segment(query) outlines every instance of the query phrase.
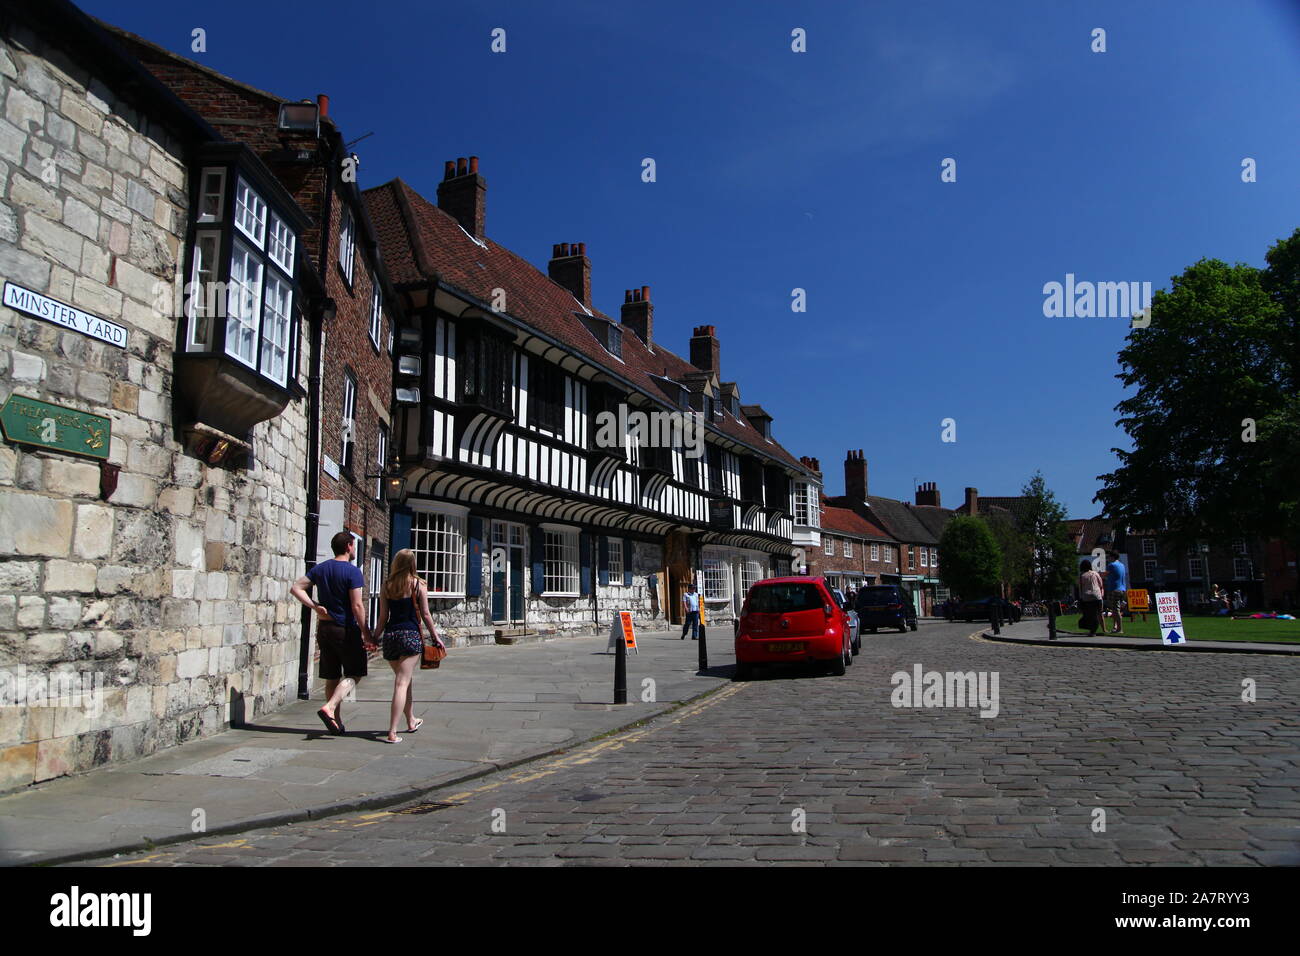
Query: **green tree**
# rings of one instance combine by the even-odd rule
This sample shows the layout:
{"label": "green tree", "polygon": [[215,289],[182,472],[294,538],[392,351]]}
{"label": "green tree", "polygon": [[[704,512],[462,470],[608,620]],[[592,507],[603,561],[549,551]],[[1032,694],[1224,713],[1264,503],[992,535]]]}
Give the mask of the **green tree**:
{"label": "green tree", "polygon": [[1018,528],[1025,545],[1027,577],[1034,600],[1052,599],[1065,593],[1073,582],[1074,563],[1076,552],[1068,533],[1065,510],[1051,489],[1047,487],[1041,472],[1037,471],[1022,489],[1024,505],[1018,517]]}
{"label": "green tree", "polygon": [[1118,424],[1130,437],[1133,450],[1113,449],[1121,462],[1115,471],[1098,477],[1104,484],[1098,495],[1107,516],[1137,527],[1168,528],[1184,540],[1257,534],[1282,538],[1300,548],[1300,334],[1300,232],[1271,247],[1264,269],[1203,259],[1173,278],[1170,291],[1155,294],[1148,328],[1134,329],[1119,356],[1123,384],[1137,391],[1117,405]]}
{"label": "green tree", "polygon": [[1000,578],[1009,595],[1022,591],[1028,580],[1030,547],[1016,523],[1005,512],[996,512],[979,516],[987,525],[1001,553]]}
{"label": "green tree", "polygon": [[987,524],[978,517],[960,515],[949,521],[943,532],[939,543],[940,559],[940,577],[944,585],[964,599],[977,599],[996,592],[1001,573],[1002,556],[997,543]]}

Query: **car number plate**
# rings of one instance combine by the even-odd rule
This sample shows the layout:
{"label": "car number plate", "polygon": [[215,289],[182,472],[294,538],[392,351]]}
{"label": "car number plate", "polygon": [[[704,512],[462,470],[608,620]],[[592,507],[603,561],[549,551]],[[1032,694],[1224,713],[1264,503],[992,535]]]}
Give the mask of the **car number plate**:
{"label": "car number plate", "polygon": [[769,650],[776,653],[785,653],[801,651],[803,648],[803,644],[799,642],[785,642],[781,643],[774,643],[767,646]]}

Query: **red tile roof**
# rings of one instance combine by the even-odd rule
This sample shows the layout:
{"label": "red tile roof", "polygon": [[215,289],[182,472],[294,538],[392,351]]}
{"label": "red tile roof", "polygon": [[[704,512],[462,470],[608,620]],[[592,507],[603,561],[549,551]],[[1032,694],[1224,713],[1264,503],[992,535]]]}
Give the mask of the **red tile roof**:
{"label": "red tile roof", "polygon": [[831,506],[823,504],[821,511],[821,524],[822,530],[855,535],[868,538],[876,538],[887,541],[893,540],[880,528],[850,509]]}
{"label": "red tile roof", "polygon": [[[662,404],[664,395],[654,379],[662,375],[680,382],[701,371],[656,342],[649,348],[625,325],[621,361],[608,353],[578,316],[584,308],[572,294],[530,263],[487,237],[476,241],[454,219],[399,178],[363,192],[394,285],[423,283],[435,278],[485,303],[492,301],[494,288],[506,290],[507,314],[575,350],[592,364],[623,378]],[[743,416],[738,420],[725,411],[721,420],[708,420],[707,425],[803,473],[808,470],[775,441],[768,441]],[[590,314],[609,321],[618,321],[593,308]]]}

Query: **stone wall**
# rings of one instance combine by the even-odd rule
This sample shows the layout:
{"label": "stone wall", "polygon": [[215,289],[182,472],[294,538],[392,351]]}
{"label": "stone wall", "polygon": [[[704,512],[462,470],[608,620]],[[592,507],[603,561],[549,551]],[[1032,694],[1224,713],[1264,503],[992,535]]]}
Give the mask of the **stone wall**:
{"label": "stone wall", "polygon": [[[13,393],[111,418],[109,463],[120,468],[115,490],[104,496],[99,463],[91,459],[6,442],[0,446],[0,691],[10,696],[0,708],[0,791],[148,753],[224,728],[235,698],[249,718],[286,703],[296,689],[299,616],[287,588],[302,569],[305,517],[306,401],[300,400],[254,430],[255,465],[243,471],[211,467],[185,453],[175,434],[171,393],[176,316],[157,305],[177,290],[187,218],[187,161],[180,143],[101,82],[21,26],[0,33],[0,276],[127,327],[126,350],[0,306],[0,400]],[[49,706],[29,695],[54,671],[103,689],[96,704]],[[14,705],[17,674],[29,696]]]}

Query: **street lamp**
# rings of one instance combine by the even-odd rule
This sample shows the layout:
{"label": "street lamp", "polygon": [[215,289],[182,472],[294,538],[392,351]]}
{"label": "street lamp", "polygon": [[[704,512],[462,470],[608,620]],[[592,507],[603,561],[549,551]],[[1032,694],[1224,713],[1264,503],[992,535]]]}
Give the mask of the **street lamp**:
{"label": "street lamp", "polygon": [[388,467],[380,474],[365,475],[367,479],[381,479],[383,498],[390,506],[400,506],[406,498],[406,478],[402,473],[395,455],[390,460]]}
{"label": "street lamp", "polygon": [[1211,604],[1211,615],[1214,611],[1212,603],[1212,595],[1209,570],[1209,545],[1205,542],[1198,542],[1198,550],[1202,557],[1203,567],[1203,572],[1205,581],[1204,588],[1204,600],[1207,604]]}

